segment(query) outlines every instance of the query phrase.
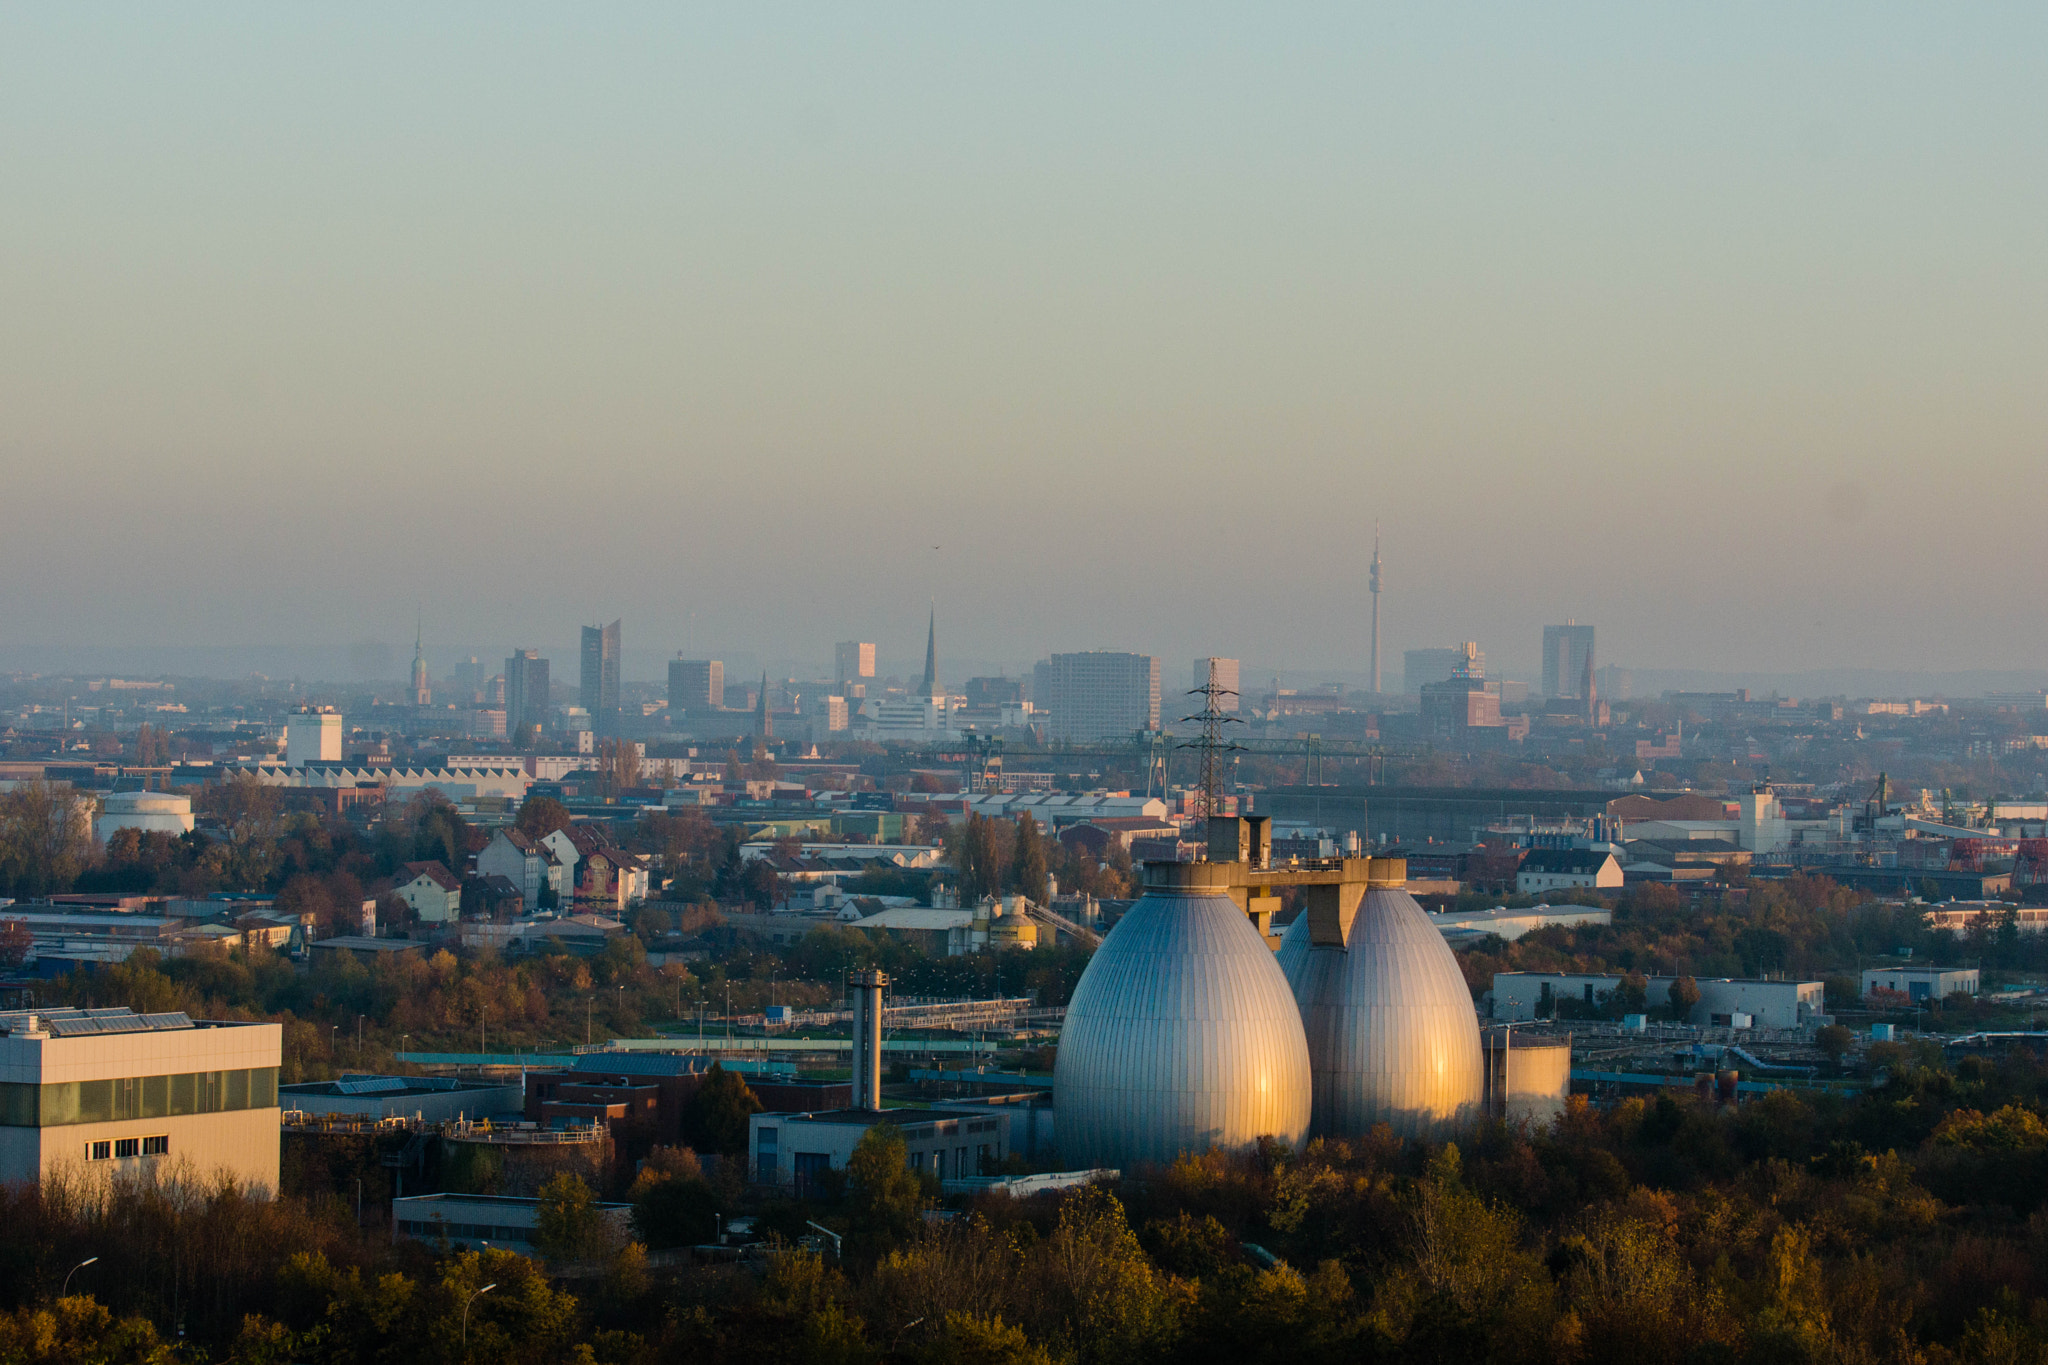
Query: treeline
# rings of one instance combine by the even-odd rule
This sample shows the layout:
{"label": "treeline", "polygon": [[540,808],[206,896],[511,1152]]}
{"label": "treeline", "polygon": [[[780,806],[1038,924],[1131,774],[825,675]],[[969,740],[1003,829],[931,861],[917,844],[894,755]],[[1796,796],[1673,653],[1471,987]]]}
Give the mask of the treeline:
{"label": "treeline", "polygon": [[[644,1247],[692,1241],[745,1200],[730,1180],[707,1178],[688,1152],[658,1153],[634,1187],[634,1242],[605,1237],[585,1192],[564,1178],[545,1191],[541,1239],[549,1261],[361,1236],[340,1200],[251,1201],[235,1191],[129,1188],[91,1198],[59,1186],[6,1192],[0,1258],[0,1360],[166,1360],[163,1344],[183,1328],[186,1359],[246,1361],[505,1360],[1148,1363],[1505,1362],[1509,1365],[1629,1365],[1724,1360],[1744,1365],[2028,1365],[2048,1359],[2048,1073],[2029,1054],[1944,1067],[1930,1050],[1900,1053],[1886,1086],[1857,1097],[1780,1090],[1733,1109],[1670,1096],[1627,1099],[1604,1113],[1576,1101],[1554,1129],[1526,1133],[1492,1122],[1455,1147],[1400,1142],[1388,1136],[1184,1159],[1104,1186],[1018,1201],[991,1194],[942,1222],[924,1217],[934,1192],[902,1163],[901,1139],[879,1127],[820,1199],[752,1206],[769,1238],[787,1242],[820,1222],[843,1237],[838,1265],[785,1248],[764,1265],[651,1268]],[[65,1273],[94,1254],[103,1260],[75,1274],[71,1299],[56,1301]]]}

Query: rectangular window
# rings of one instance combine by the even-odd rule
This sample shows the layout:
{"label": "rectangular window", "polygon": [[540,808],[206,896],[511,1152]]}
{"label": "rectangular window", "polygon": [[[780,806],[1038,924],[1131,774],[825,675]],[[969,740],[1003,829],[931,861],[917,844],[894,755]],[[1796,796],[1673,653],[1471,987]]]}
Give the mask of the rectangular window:
{"label": "rectangular window", "polygon": [[131,1159],[140,1155],[140,1140],[136,1138],[125,1138],[114,1141],[114,1154],[117,1159]]}
{"label": "rectangular window", "polygon": [[197,1073],[182,1073],[169,1076],[169,1107],[167,1112],[171,1116],[185,1116],[197,1113]]}
{"label": "rectangular window", "polygon": [[87,1143],[87,1160],[92,1161],[104,1161],[112,1158],[112,1142],[103,1140]]}
{"label": "rectangular window", "polygon": [[107,1079],[75,1083],[78,1093],[76,1122],[112,1122],[116,1117],[114,1106],[114,1080]]}
{"label": "rectangular window", "polygon": [[169,1153],[170,1147],[168,1135],[156,1135],[141,1138],[141,1155],[146,1156],[163,1156]]}
{"label": "rectangular window", "polygon": [[141,1107],[139,1117],[151,1119],[166,1117],[169,1113],[169,1090],[170,1076],[159,1075],[141,1078]]}

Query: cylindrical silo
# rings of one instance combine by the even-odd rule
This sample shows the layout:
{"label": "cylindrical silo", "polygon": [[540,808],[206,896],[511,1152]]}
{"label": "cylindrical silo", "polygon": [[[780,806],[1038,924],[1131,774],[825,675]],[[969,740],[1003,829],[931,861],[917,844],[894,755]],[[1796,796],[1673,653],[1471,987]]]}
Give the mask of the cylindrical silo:
{"label": "cylindrical silo", "polygon": [[1153,865],[1147,891],[1117,923],[1087,966],[1069,1004],[1057,1053],[1054,1084],[1056,1140],[1063,1161],[1073,1167],[1128,1168],[1144,1162],[1168,1163],[1184,1152],[1245,1147],[1268,1134],[1297,1147],[1305,1138],[1310,1116],[1310,1064],[1301,1018],[1271,950],[1226,891],[1229,864]]}
{"label": "cylindrical silo", "polygon": [[1475,1008],[1455,956],[1420,906],[1397,881],[1380,882],[1376,873],[1347,923],[1335,910],[1323,915],[1318,929],[1314,910],[1303,912],[1287,929],[1277,958],[1302,1014],[1313,1069],[1313,1135],[1333,1137],[1362,1136],[1382,1121],[1402,1137],[1445,1137],[1479,1118],[1485,1080]]}
{"label": "cylindrical silo", "polygon": [[1520,1032],[1504,1026],[1483,1030],[1482,1041],[1485,1057],[1486,1112],[1490,1117],[1503,1118],[1510,1124],[1547,1128],[1565,1114],[1570,1092],[1571,1035],[1543,1035]]}

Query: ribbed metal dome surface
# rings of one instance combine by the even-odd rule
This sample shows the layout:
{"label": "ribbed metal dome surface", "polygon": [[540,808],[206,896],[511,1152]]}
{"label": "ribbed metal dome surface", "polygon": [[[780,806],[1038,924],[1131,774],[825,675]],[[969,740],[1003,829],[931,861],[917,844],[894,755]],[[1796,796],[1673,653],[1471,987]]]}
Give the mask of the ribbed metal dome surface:
{"label": "ribbed metal dome surface", "polygon": [[1305,1139],[1310,1115],[1310,1065],[1300,1014],[1271,952],[1245,914],[1225,895],[1152,891],[1143,896],[1110,931],[1077,985],[1066,1015],[1057,1054],[1054,1085],[1057,1142],[1063,1162],[1075,1168],[1170,1162],[1182,1153],[1245,1146],[1268,1134],[1297,1146]]}
{"label": "ribbed metal dome surface", "polygon": [[1306,913],[1287,927],[1277,959],[1300,1007],[1313,1067],[1312,1133],[1318,1136],[1362,1136],[1381,1121],[1405,1137],[1443,1137],[1479,1118],[1484,1075],[1475,1007],[1454,955],[1414,898],[1398,887],[1374,886],[1367,891],[1354,920],[1347,949],[1312,946]]}

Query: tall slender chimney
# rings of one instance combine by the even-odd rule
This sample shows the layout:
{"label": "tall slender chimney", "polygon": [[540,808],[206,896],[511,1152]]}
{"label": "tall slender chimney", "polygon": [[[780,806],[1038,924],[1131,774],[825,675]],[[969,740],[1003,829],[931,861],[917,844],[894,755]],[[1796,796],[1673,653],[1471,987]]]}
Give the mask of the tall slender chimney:
{"label": "tall slender chimney", "polygon": [[881,1078],[883,997],[888,981],[887,974],[878,970],[868,969],[849,972],[847,982],[853,1001],[853,1108],[874,1111],[881,1110]]}

